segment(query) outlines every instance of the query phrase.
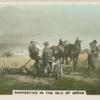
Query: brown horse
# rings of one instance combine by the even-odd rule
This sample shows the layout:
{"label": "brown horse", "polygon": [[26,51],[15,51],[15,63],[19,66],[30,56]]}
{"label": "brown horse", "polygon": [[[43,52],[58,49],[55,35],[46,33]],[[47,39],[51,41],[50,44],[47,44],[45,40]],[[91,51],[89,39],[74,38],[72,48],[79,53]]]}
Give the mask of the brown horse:
{"label": "brown horse", "polygon": [[53,52],[53,56],[55,59],[56,60],[60,59],[58,60],[62,61],[63,64],[64,62],[64,46],[66,45],[66,41],[63,41],[61,42],[57,45],[55,46],[51,46],[52,52]]}
{"label": "brown horse", "polygon": [[[64,62],[64,58],[66,60],[66,64],[69,64],[73,59],[73,68],[76,69],[76,65],[79,57],[79,55],[81,51],[81,44],[82,40],[81,42],[77,37],[77,39],[74,44],[67,44],[66,41],[62,41],[61,43],[61,40],[58,46],[52,46],[51,48],[53,52],[53,55],[56,61],[57,59],[62,60],[63,64]],[[68,59],[68,58],[70,58],[69,62]]]}
{"label": "brown horse", "polygon": [[[59,58],[60,62],[64,57],[64,50],[63,52],[59,46],[51,46],[52,52],[53,52],[53,56],[55,59],[56,62]],[[64,47],[63,46],[63,48],[64,48]]]}
{"label": "brown horse", "polygon": [[[73,60],[73,69],[75,70],[76,69],[76,65],[79,57],[79,55],[81,51],[81,42],[83,42],[77,39],[74,44],[69,44],[65,46],[64,47],[64,57],[66,60],[66,64],[68,64],[72,61],[71,60]],[[68,61],[68,59],[69,57],[70,59],[70,61]]]}

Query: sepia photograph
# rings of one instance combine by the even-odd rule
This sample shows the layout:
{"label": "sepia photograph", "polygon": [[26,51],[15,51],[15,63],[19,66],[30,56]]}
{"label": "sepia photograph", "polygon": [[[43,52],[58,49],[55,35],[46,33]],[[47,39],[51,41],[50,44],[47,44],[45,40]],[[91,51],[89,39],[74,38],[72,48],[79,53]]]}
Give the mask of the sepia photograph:
{"label": "sepia photograph", "polygon": [[[60,95],[64,93],[68,95],[70,93],[67,91],[71,91],[73,95],[77,94],[96,95],[100,95],[100,4],[68,4],[66,3],[62,4],[51,3],[53,4],[27,3],[20,3],[16,4],[4,3],[0,3],[0,95],[4,95],[21,94],[19,93],[26,94],[35,94],[40,93],[35,91],[50,91],[45,94],[58,94]],[[42,94],[44,92],[40,92]]]}

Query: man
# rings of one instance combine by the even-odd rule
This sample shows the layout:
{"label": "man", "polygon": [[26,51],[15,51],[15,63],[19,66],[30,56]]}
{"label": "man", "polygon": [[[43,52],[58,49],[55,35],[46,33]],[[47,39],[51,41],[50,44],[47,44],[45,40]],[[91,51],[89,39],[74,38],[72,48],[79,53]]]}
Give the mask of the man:
{"label": "man", "polygon": [[[52,51],[49,47],[49,43],[47,42],[42,43],[44,44],[43,55],[43,59],[44,67],[47,68],[48,64],[50,66],[50,70],[48,71],[52,71],[52,67],[53,55]],[[46,69],[45,68],[45,70],[46,70]]]}
{"label": "man", "polygon": [[99,50],[97,46],[97,41],[96,40],[92,40],[94,41],[90,43],[90,48],[92,53],[93,52],[96,58],[97,56],[98,58],[98,52]]}
{"label": "man", "polygon": [[36,46],[36,43],[32,41],[30,42],[31,44],[29,47],[29,51],[31,59],[35,60],[34,67],[36,70],[36,74],[39,76],[41,76],[42,70],[41,68],[43,65],[41,57],[39,55],[39,50]]}
{"label": "man", "polygon": [[30,56],[33,60],[37,60],[38,59],[39,51],[39,50],[36,46],[35,42],[31,41],[30,43],[32,44],[29,46],[29,50]]}
{"label": "man", "polygon": [[89,44],[90,48],[88,54],[88,66],[89,70],[91,67],[94,71],[96,67],[96,61],[98,56],[98,52],[99,50],[96,44],[97,44],[97,41],[96,40],[92,40],[94,41]]}
{"label": "man", "polygon": [[92,67],[92,70],[95,70],[95,66],[96,68],[95,63],[95,58],[94,53],[91,47],[92,47],[92,42],[89,44],[90,48],[88,51],[88,59],[87,57],[88,63],[88,69],[90,70]]}

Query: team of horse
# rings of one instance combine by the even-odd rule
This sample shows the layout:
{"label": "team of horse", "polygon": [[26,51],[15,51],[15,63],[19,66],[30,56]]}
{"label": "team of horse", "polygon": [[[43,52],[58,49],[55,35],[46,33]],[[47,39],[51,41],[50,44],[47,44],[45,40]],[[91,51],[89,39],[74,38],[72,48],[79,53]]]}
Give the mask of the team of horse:
{"label": "team of horse", "polygon": [[63,41],[59,43],[59,44],[55,46],[51,46],[51,48],[53,52],[53,58],[54,56],[55,60],[59,60],[57,59],[62,60],[62,63],[64,63],[64,60],[67,65],[70,64],[71,61],[73,61],[73,69],[76,70],[77,60],[78,62],[79,55],[81,52],[81,44],[82,40],[81,42],[77,37],[77,39],[74,44],[71,43],[67,44],[67,41]]}

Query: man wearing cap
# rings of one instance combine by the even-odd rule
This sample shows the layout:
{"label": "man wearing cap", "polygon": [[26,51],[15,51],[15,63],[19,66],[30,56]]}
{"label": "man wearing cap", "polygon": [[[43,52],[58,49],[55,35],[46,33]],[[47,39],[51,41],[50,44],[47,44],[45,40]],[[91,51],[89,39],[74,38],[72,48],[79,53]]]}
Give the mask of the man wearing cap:
{"label": "man wearing cap", "polygon": [[52,70],[52,66],[53,56],[52,50],[48,47],[49,45],[49,43],[47,42],[42,43],[44,44],[43,55],[43,59],[44,67],[46,68],[49,63],[50,67],[50,70]]}
{"label": "man wearing cap", "polygon": [[97,44],[97,41],[96,40],[92,40],[94,41],[89,44],[90,48],[88,52],[88,67],[90,70],[90,66],[94,71],[96,67],[96,62],[98,55],[99,50],[96,44]]}
{"label": "man wearing cap", "polygon": [[89,45],[90,47],[88,51],[88,57],[87,55],[88,65],[88,66],[89,71],[92,67],[92,70],[95,70],[95,66],[96,68],[95,63],[95,58],[94,53],[92,49],[92,43],[93,45],[92,41]]}
{"label": "man wearing cap", "polygon": [[98,56],[98,52],[99,50],[97,46],[97,41],[96,40],[92,40],[94,41],[90,43],[91,45],[90,46],[91,52],[93,52],[96,57]]}
{"label": "man wearing cap", "polygon": [[29,46],[29,50],[30,56],[33,60],[37,60],[38,59],[39,51],[39,50],[36,46],[35,42],[31,41],[30,40],[31,45]]}

